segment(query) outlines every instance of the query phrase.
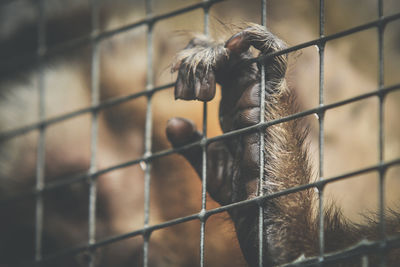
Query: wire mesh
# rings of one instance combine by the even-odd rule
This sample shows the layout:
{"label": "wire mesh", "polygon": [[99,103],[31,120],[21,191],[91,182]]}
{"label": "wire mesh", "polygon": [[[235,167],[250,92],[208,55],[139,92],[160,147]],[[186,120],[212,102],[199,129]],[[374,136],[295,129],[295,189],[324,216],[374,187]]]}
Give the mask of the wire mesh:
{"label": "wire mesh", "polygon": [[[87,251],[90,255],[89,266],[95,266],[95,250],[100,247],[136,236],[142,236],[144,240],[143,249],[143,266],[148,266],[149,244],[152,232],[186,222],[196,220],[200,220],[200,266],[205,266],[205,224],[210,216],[240,207],[259,204],[259,227],[258,260],[259,266],[263,266],[263,203],[267,200],[313,188],[319,191],[319,253],[317,257],[303,260],[286,266],[318,266],[360,254],[362,266],[368,266],[367,252],[381,251],[380,264],[385,267],[384,251],[400,247],[400,237],[386,237],[385,222],[385,193],[384,186],[386,169],[400,164],[400,158],[389,161],[384,161],[384,100],[389,93],[400,90],[400,84],[384,87],[384,29],[387,24],[400,19],[400,13],[383,17],[383,0],[377,0],[378,16],[377,20],[330,35],[325,35],[325,13],[324,0],[319,0],[319,38],[290,47],[277,52],[251,59],[248,63],[259,62],[261,66],[261,100],[265,99],[265,75],[263,62],[269,58],[297,51],[306,47],[317,46],[319,53],[319,106],[289,116],[266,122],[263,115],[265,101],[261,101],[260,120],[258,124],[212,137],[207,137],[207,102],[203,107],[203,138],[199,141],[174,149],[152,152],[152,129],[153,125],[152,106],[152,96],[163,90],[170,89],[175,84],[168,84],[154,88],[153,71],[153,29],[155,24],[166,19],[197,9],[202,9],[204,13],[204,33],[209,36],[209,10],[221,0],[207,0],[161,15],[154,15],[152,9],[152,0],[146,0],[146,18],[136,22],[111,31],[99,32],[97,1],[92,0],[92,30],[91,35],[67,42],[50,49],[46,49],[46,35],[44,9],[44,1],[38,1],[39,26],[38,37],[38,52],[34,55],[26,55],[1,65],[0,69],[9,68],[30,60],[38,60],[39,122],[0,133],[0,141],[7,140],[39,129],[36,176],[36,187],[28,192],[16,195],[1,201],[0,205],[5,205],[30,196],[36,196],[35,244],[34,263],[40,265],[61,257]],[[267,127],[308,116],[314,114],[319,118],[319,180],[314,182],[264,196],[261,190],[255,198],[207,210],[206,204],[207,166],[207,146],[214,142],[247,133],[258,132],[260,136],[260,166],[264,163],[264,132]],[[331,183],[358,175],[377,171],[379,175],[379,225],[380,239],[376,241],[363,241],[356,245],[334,253],[326,254],[324,246],[324,187]],[[379,98],[379,123],[378,140],[379,164],[337,176],[324,177],[324,116],[326,111],[363,100],[369,98]],[[202,147],[202,181],[201,208],[198,213],[154,225],[149,225],[151,168],[153,160],[189,149],[194,147]],[[324,103],[324,66],[325,46],[327,42],[360,32],[375,27],[378,32],[378,90],[329,104]],[[144,207],[144,223],[142,229],[101,240],[96,240],[96,178],[103,174],[119,169],[138,164],[145,162]],[[138,93],[99,102],[99,42],[143,25],[147,25],[147,75],[146,88]],[[89,42],[92,46],[91,79],[91,106],[51,118],[45,117],[45,95],[44,76],[42,60],[48,56],[61,53]],[[43,193],[78,182],[87,179],[89,183],[88,241],[86,245],[63,250],[50,255],[43,256],[42,249],[43,215]],[[141,97],[147,97],[145,128],[145,151],[142,157],[103,169],[97,169],[96,164],[98,124],[97,115],[99,111]],[[46,127],[80,116],[87,113],[92,114],[91,149],[90,169],[88,173],[81,173],[63,180],[44,183],[45,147]],[[262,25],[267,26],[267,0],[262,0],[260,4]],[[264,175],[264,168],[260,167],[259,189]]]}

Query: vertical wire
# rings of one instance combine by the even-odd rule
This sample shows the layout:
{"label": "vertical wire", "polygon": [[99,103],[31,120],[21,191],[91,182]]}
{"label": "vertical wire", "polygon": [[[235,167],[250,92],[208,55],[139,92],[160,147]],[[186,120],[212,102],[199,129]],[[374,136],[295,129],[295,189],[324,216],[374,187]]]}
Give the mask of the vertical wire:
{"label": "vertical wire", "polygon": [[[386,229],[384,213],[385,209],[385,193],[384,189],[385,177],[385,172],[382,168],[379,171],[379,233],[381,240],[385,240],[385,231]],[[379,24],[378,29],[378,69],[378,90],[382,90],[384,86],[384,55],[383,51],[384,33],[384,24]],[[378,142],[379,158],[379,164],[382,165],[384,160],[384,95],[380,93],[379,98],[379,125],[378,134],[379,138]],[[378,0],[378,13],[379,19],[383,18],[383,0]],[[380,266],[386,266],[384,252],[380,250]]]}
{"label": "vertical wire", "polygon": [[[35,261],[40,261],[42,257],[43,225],[44,211],[43,195],[42,191],[45,183],[45,142],[46,144],[45,126],[44,125],[39,128],[39,133],[37,147],[36,176],[36,189],[38,193],[36,198],[35,215],[35,244],[34,251]],[[38,116],[39,114],[39,121],[43,121],[46,115],[45,102],[45,93],[44,70],[43,56],[46,51],[46,30],[45,19],[44,0],[40,0],[38,3],[38,48],[37,52],[38,62],[38,76],[37,84],[39,95],[38,101],[39,105]]]}
{"label": "vertical wire", "polygon": [[[264,129],[259,130],[259,175],[258,194],[259,196],[263,195],[263,189],[262,191],[263,186],[264,174],[264,145],[265,147],[264,140]],[[258,258],[259,267],[263,267],[263,245],[264,241],[263,234],[264,222],[263,224],[264,218],[263,213],[265,212],[261,203],[258,207],[259,208],[258,235],[258,254],[259,260]],[[264,110],[265,112],[265,93],[266,89],[265,78],[265,67],[264,62],[261,62],[261,66],[260,70],[261,74],[260,99],[260,124],[265,122]],[[261,0],[261,24],[266,27],[267,11],[266,0]]]}
{"label": "vertical wire", "polygon": [[[153,87],[153,24],[149,23],[147,31],[147,68],[146,89],[150,91]],[[144,158],[151,156],[152,144],[152,95],[148,95],[147,107],[146,109],[145,132],[145,147]],[[144,189],[144,228],[148,227],[149,223],[150,211],[150,193],[151,171],[151,162],[146,162],[145,166]],[[143,266],[146,267],[148,266],[148,260],[149,240],[150,236],[149,233],[145,233],[143,237],[144,241],[143,246]],[[146,0],[146,14],[149,18],[152,14],[152,0]]]}
{"label": "vertical wire", "polygon": [[361,266],[363,267],[367,267],[369,266],[369,262],[368,257],[367,255],[363,255],[361,258]]}
{"label": "vertical wire", "polygon": [[[202,193],[201,198],[202,200],[200,216],[200,267],[204,267],[205,248],[204,250],[205,244],[205,219],[206,219],[204,215],[206,211],[206,199],[207,177],[207,147],[206,143],[207,133],[207,102],[203,102],[203,123],[202,132],[203,136],[202,155]],[[209,6],[204,6],[204,34],[209,37]]]}
{"label": "vertical wire", "polygon": [[[324,192],[323,188],[318,188],[319,198],[319,263],[323,262],[323,257],[325,248],[324,245],[324,201]],[[325,113],[318,113],[319,123],[319,180],[322,180],[324,176],[324,120]],[[324,106],[324,59],[325,43],[323,43],[318,45],[319,55],[319,105],[320,107]],[[324,0],[320,0],[319,25],[319,31],[320,38],[324,37],[325,33],[325,13]]]}
{"label": "vertical wire", "polygon": [[[94,244],[96,241],[96,213],[97,191],[97,186],[96,177],[92,175],[97,171],[97,147],[98,125],[98,110],[92,110],[91,127],[91,141],[90,148],[91,154],[89,174],[90,173],[88,180],[89,185],[88,230],[88,242],[89,246]],[[98,105],[99,101],[99,44],[97,40],[93,39],[92,43],[91,66],[91,105],[93,106]],[[96,36],[99,30],[98,5],[97,0],[91,0],[91,18],[92,36]],[[90,267],[95,267],[95,252],[90,250],[89,252],[88,265]]]}

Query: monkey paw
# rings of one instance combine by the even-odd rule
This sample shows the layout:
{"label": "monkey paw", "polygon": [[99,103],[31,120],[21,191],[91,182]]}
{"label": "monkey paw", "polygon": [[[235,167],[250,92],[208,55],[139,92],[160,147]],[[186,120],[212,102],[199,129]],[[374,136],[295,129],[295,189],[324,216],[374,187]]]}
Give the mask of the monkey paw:
{"label": "monkey paw", "polygon": [[[223,44],[214,42],[204,37],[198,37],[190,41],[187,47],[178,54],[176,62],[173,66],[173,71],[178,71],[178,76],[175,88],[175,99],[210,101],[215,95],[216,82],[221,85],[222,94],[219,112],[219,118],[221,127],[224,132],[228,132],[259,123],[260,119],[260,87],[261,78],[259,65],[249,62],[253,56],[250,50],[250,45],[259,50],[261,54],[269,54],[283,49],[285,44],[261,26],[253,24],[233,36]],[[252,132],[233,137],[209,144],[207,148],[207,189],[211,196],[222,205],[256,196],[259,170],[259,132]],[[173,146],[177,147],[200,140],[202,136],[191,121],[180,118],[173,118],[167,124],[167,136]],[[267,94],[279,94],[279,86],[284,78],[287,63],[285,55],[266,58],[264,62]],[[201,176],[202,170],[202,155],[200,146],[180,152]]]}

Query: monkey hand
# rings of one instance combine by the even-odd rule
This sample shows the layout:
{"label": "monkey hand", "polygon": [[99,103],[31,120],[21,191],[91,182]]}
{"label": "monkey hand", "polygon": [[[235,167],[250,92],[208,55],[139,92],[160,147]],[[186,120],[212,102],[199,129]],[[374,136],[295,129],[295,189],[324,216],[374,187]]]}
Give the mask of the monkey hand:
{"label": "monkey hand", "polygon": [[[261,113],[265,121],[274,120],[296,112],[294,96],[286,86],[285,75],[287,64],[287,55],[263,56],[263,64],[251,63],[252,54],[250,50],[251,45],[259,51],[262,56],[282,50],[286,45],[262,26],[254,24],[233,36],[223,44],[214,43],[204,38],[194,38],[178,56],[177,62],[172,69],[179,72],[174,93],[177,99],[209,101],[215,96],[215,83],[221,84],[221,98],[219,110],[220,125],[224,133],[230,132],[259,123]],[[226,137],[207,144],[207,158],[206,167],[207,191],[221,206],[256,197],[259,191],[269,194],[301,184],[306,183],[311,174],[307,164],[307,155],[303,150],[304,132],[295,120],[271,126],[263,130],[263,147],[264,161],[261,165],[264,170],[264,177],[260,182],[260,132],[256,127],[254,131],[231,134]],[[301,248],[295,247],[290,241],[297,222],[309,214],[311,203],[308,190],[297,194],[278,199],[272,199],[262,205],[264,209],[263,230],[264,240],[263,261],[266,266],[272,266],[292,260],[299,255]],[[249,266],[258,266],[258,209],[256,205],[244,206],[227,210],[234,223],[239,243]],[[202,136],[191,121],[180,118],[172,118],[167,125],[167,135],[174,148],[201,140]],[[182,150],[181,154],[188,160],[200,176],[202,175],[202,146],[195,146],[188,149]],[[265,76],[265,99],[261,99],[261,76]],[[311,235],[311,231],[304,230],[304,239]],[[284,205],[286,203],[299,203],[299,206]],[[291,223],[282,223],[287,221],[289,215]],[[260,110],[262,100],[264,110]]]}
{"label": "monkey hand", "polygon": [[[256,47],[262,55],[275,52],[284,48],[284,43],[260,25],[251,25],[251,26],[234,35],[224,44],[216,43],[204,37],[198,37],[192,40],[184,50],[178,54],[176,62],[173,66],[173,71],[178,71],[175,92],[175,99],[210,101],[215,95],[216,82],[221,85],[222,95],[219,112],[220,125],[224,133],[256,124],[260,121],[260,84],[261,80],[260,67],[248,61],[253,57],[250,51],[250,46]],[[253,132],[210,143],[207,147],[207,190],[214,199],[222,205],[228,204],[256,196],[259,173],[259,132]],[[167,124],[167,136],[173,146],[177,147],[200,140],[202,136],[191,121],[180,118],[173,118]],[[267,83],[267,94],[276,94],[280,84],[284,77],[286,69],[286,56],[278,56],[265,60],[264,64]],[[181,152],[184,157],[188,160],[201,177],[202,171],[202,149],[198,146]]]}
{"label": "monkey hand", "polygon": [[[235,131],[242,128],[254,125],[260,122],[260,114],[268,121],[275,120],[297,112],[294,93],[288,89],[285,80],[287,59],[285,55],[268,56],[262,57],[263,64],[250,63],[252,56],[249,50],[250,45],[259,50],[261,55],[273,53],[283,49],[285,45],[276,37],[259,25],[253,25],[236,34],[223,44],[218,44],[203,38],[194,38],[179,55],[173,70],[179,71],[174,94],[177,99],[209,101],[215,96],[215,83],[221,84],[221,97],[219,113],[220,124],[224,133],[232,133],[211,142],[199,142],[207,147],[207,159],[206,166],[207,190],[212,197],[222,205],[226,205],[255,197],[259,191],[269,195],[290,188],[309,183],[312,173],[305,144],[307,131],[303,126],[301,120],[291,120],[266,127],[263,131],[263,147],[260,146],[260,131],[254,126],[255,131]],[[262,233],[263,237],[262,266],[275,266],[294,261],[300,257],[316,256],[319,250],[318,231],[319,218],[313,216],[314,193],[312,189],[307,189],[263,201]],[[237,237],[244,256],[249,266],[259,266],[259,210],[257,205],[248,205],[228,209],[229,214],[235,226]],[[341,224],[341,213],[330,206],[324,216],[326,253],[342,249],[344,244],[349,245],[354,244],[369,233],[373,239],[376,224],[355,227],[348,223]],[[174,148],[198,141],[203,138],[192,122],[178,117],[170,120],[167,126],[167,135]],[[200,176],[202,176],[202,147],[198,145],[181,151],[182,155],[188,160]],[[265,76],[265,99],[261,99],[261,76]],[[260,148],[263,150],[264,160],[260,165]],[[263,180],[259,180],[261,166],[264,171]],[[349,261],[347,266],[353,266],[357,261]]]}

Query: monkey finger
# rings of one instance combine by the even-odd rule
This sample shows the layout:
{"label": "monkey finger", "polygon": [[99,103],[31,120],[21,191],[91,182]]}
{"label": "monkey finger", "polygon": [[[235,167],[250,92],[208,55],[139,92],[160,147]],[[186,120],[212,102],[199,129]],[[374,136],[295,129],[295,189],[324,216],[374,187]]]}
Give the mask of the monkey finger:
{"label": "monkey finger", "polygon": [[248,34],[244,31],[243,31],[234,35],[229,39],[227,40],[225,44],[225,48],[231,53],[240,54],[249,50],[250,46],[250,43],[246,35]]}
{"label": "monkey finger", "polygon": [[237,110],[233,118],[234,129],[250,126],[259,123],[260,119],[260,92],[261,88],[259,83],[256,83],[245,90],[237,102],[236,105]]}
{"label": "monkey finger", "polygon": [[238,111],[235,115],[233,119],[233,123],[234,129],[238,129],[250,126],[259,123],[260,119],[260,109],[259,107],[255,107],[253,108],[249,108]]}
{"label": "monkey finger", "polygon": [[[166,130],[166,134],[168,139],[173,147],[177,148],[197,141],[201,139],[201,135],[193,122],[187,119],[181,118],[173,118],[168,121]],[[191,164],[198,173],[201,176],[201,165],[202,157],[201,153],[202,149],[198,145],[189,149],[182,151],[181,153]]]}
{"label": "monkey finger", "polygon": [[260,105],[260,96],[261,87],[259,82],[256,82],[244,90],[244,91],[238,100],[235,106],[239,109],[246,109],[250,108],[259,107]]}
{"label": "monkey finger", "polygon": [[190,100],[194,100],[195,98],[195,94],[193,86],[192,86],[188,83],[188,79],[186,77],[187,74],[184,73],[183,66],[179,71],[177,81],[176,81],[174,93],[175,99]]}
{"label": "monkey finger", "polygon": [[259,143],[260,137],[259,133],[253,133],[251,134],[247,134],[243,136],[242,141],[243,150],[242,153],[242,159],[240,165],[243,175],[247,181],[242,181],[245,183],[257,177],[259,172],[259,167],[260,163],[259,160],[260,148]]}
{"label": "monkey finger", "polygon": [[[252,24],[251,26],[244,30],[246,37],[249,41],[252,46],[260,51],[260,54],[266,55],[272,53],[282,50],[286,48],[286,44],[269,31],[263,26],[255,24]],[[264,62],[266,66],[266,75],[267,79],[272,80],[279,80],[283,78],[286,72],[287,66],[287,54],[280,55],[266,58]]]}
{"label": "monkey finger", "polygon": [[234,178],[235,169],[237,171],[238,166],[235,165],[232,155],[225,142],[219,141],[220,142],[215,142],[209,145],[207,149],[207,190],[214,200],[216,200],[219,204],[224,205],[232,203],[232,181]]}
{"label": "monkey finger", "polygon": [[195,88],[195,93],[196,99],[200,100],[201,101],[209,101],[213,99],[215,95],[216,88],[216,84],[215,75],[213,71],[209,71],[203,76],[205,77],[196,77]]}
{"label": "monkey finger", "polygon": [[201,134],[197,130],[196,125],[190,120],[183,118],[171,118],[167,123],[166,133],[168,139],[174,147],[180,147],[187,144],[200,140]]}
{"label": "monkey finger", "polygon": [[[213,198],[222,205],[231,203],[231,196],[232,192],[231,187],[231,183],[233,166],[233,162],[231,154],[224,142],[213,142],[207,149],[207,189]],[[201,139],[201,134],[198,132],[194,123],[189,120],[181,118],[173,118],[168,121],[166,132],[167,132],[167,136],[173,147],[179,147],[197,141]],[[200,146],[197,146],[181,152],[181,153],[189,162],[201,178],[202,176],[202,150]]]}

